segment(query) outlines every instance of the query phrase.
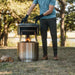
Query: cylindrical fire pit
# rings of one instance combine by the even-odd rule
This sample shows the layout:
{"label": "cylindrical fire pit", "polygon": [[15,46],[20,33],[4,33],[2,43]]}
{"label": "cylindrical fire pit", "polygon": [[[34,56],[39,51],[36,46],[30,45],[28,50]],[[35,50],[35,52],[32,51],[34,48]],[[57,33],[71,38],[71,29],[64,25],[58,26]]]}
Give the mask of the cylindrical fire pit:
{"label": "cylindrical fire pit", "polygon": [[39,52],[38,48],[39,50],[38,46],[38,42],[32,42],[34,41],[26,42],[22,41],[24,42],[19,42],[18,45],[18,56],[19,60],[27,62],[35,61],[38,60],[38,59],[39,54],[38,56]]}

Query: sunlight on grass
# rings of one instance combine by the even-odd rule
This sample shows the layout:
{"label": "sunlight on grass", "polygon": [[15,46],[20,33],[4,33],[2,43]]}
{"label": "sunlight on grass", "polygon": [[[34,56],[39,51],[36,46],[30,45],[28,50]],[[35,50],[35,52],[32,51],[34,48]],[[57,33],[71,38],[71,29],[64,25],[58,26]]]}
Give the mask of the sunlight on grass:
{"label": "sunlight on grass", "polygon": [[11,74],[12,74],[11,70],[10,72],[4,71],[5,72],[0,72],[0,75]]}

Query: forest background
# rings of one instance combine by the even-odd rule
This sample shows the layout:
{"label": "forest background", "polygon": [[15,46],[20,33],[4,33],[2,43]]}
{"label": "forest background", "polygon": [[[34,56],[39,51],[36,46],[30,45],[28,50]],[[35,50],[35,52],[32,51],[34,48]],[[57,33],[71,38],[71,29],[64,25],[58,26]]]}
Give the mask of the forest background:
{"label": "forest background", "polygon": [[[17,42],[19,42],[19,36],[17,34],[17,29],[18,25],[25,16],[27,11],[31,5],[33,0],[0,0],[0,46],[17,46]],[[55,10],[56,8],[57,14],[57,24],[58,40],[58,46],[74,46],[75,42],[75,1],[71,0],[57,0],[56,3]],[[33,10],[31,14],[28,19],[28,23],[33,23],[36,21],[32,19],[34,18],[32,17],[35,17],[37,15],[39,15],[39,6],[37,5]],[[51,32],[48,32],[48,45],[52,46],[50,34],[49,33]],[[40,47],[42,44],[41,45],[41,38],[39,33],[38,37],[39,40],[38,40]],[[34,40],[34,36],[31,36],[32,40]],[[23,35],[23,40],[25,40],[24,36]],[[38,20],[38,24],[40,24],[39,22]],[[39,32],[40,34],[40,31]]]}

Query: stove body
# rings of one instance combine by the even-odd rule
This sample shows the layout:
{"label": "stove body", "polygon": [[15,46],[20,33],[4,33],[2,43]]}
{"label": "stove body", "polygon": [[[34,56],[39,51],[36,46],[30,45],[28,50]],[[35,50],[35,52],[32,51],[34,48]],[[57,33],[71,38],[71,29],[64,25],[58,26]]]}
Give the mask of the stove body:
{"label": "stove body", "polygon": [[38,24],[30,23],[21,23],[23,24],[19,24],[18,27],[18,35],[32,35],[39,34],[39,25]]}
{"label": "stove body", "polygon": [[[39,47],[38,49],[39,45],[37,41],[37,34],[39,34],[39,26],[36,24],[29,23],[25,23],[23,24],[19,24],[18,29],[18,35],[20,35],[20,42],[18,42],[18,51],[17,49],[18,55],[18,59],[21,61],[29,62],[38,60],[39,56]],[[21,41],[22,35],[35,35],[35,37],[36,41],[31,41],[29,42],[25,41]]]}

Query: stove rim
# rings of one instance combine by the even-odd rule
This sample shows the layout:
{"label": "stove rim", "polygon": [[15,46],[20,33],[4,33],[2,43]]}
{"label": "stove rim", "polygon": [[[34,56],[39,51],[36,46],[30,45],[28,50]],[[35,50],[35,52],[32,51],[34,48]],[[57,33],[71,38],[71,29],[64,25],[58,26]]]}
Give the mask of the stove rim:
{"label": "stove rim", "polygon": [[17,43],[39,43],[36,41],[31,41],[29,42],[25,41],[21,41]]}

